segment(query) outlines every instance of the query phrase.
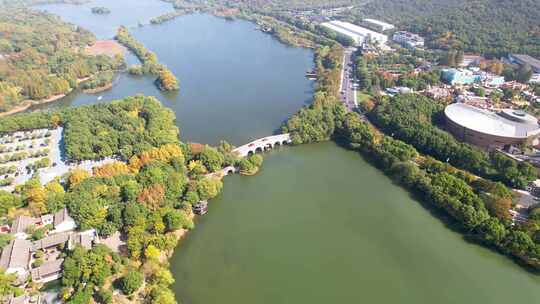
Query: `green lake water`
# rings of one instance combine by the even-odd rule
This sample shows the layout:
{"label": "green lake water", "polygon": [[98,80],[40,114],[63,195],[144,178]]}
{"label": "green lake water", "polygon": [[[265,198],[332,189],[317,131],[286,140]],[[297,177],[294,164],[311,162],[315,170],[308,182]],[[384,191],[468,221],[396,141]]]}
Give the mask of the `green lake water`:
{"label": "green lake water", "polygon": [[[461,235],[451,230],[406,192],[355,153],[341,148],[331,142],[297,147],[286,147],[267,153],[261,173],[252,177],[232,176],[225,178],[224,192],[211,203],[209,214],[197,220],[197,226],[179,246],[170,262],[176,281],[173,288],[183,304],[329,303],[540,303],[540,277],[527,272],[505,257],[480,246],[466,242]],[[96,97],[101,96],[103,102],[139,93],[155,96],[176,113],[183,139],[213,143],[224,138],[237,145],[274,132],[285,119],[309,101],[313,88],[303,73],[312,67],[312,51],[284,46],[271,37],[254,30],[254,25],[244,21],[227,21],[206,15],[185,16],[161,25],[137,27],[139,21],[144,22],[168,9],[162,2],[150,0],[138,1],[119,0],[115,1],[96,1],[84,6],[60,5],[40,6],[71,22],[85,26],[102,38],[110,38],[121,21],[180,78],[181,90],[179,94],[163,94],[156,89],[151,78],[121,75],[112,91],[91,95],[76,92],[49,107],[76,106],[98,102]],[[117,18],[106,18],[83,11],[98,4],[110,7]],[[129,7],[133,3],[146,8],[135,15]]]}

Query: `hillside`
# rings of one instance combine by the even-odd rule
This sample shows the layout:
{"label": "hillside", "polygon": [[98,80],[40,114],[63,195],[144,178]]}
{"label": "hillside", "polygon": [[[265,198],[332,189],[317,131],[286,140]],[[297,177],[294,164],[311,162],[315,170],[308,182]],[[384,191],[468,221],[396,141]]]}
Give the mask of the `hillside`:
{"label": "hillside", "polygon": [[0,113],[21,105],[24,100],[42,100],[66,93],[78,85],[78,81],[107,70],[113,70],[123,63],[123,58],[112,58],[105,56],[90,56],[84,53],[84,48],[95,41],[94,35],[88,31],[62,21],[58,17],[42,12],[25,9],[10,8],[0,10]]}

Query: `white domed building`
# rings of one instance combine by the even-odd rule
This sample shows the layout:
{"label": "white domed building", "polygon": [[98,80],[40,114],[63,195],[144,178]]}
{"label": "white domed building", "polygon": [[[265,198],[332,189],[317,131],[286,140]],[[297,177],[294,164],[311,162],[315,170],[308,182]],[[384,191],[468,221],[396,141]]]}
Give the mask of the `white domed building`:
{"label": "white domed building", "polygon": [[473,144],[486,149],[501,148],[510,145],[518,146],[529,143],[534,144],[540,134],[540,126],[537,119],[533,116],[521,110],[505,109],[496,113],[469,105],[462,103],[455,103],[446,107],[444,111],[447,130],[459,140]]}

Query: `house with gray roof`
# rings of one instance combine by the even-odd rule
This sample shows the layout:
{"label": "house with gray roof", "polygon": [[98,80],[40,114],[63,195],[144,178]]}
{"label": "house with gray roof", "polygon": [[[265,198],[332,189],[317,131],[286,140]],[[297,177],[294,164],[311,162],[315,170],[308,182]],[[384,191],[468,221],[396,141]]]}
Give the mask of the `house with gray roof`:
{"label": "house with gray roof", "polygon": [[66,232],[76,230],[76,224],[73,218],[69,214],[67,208],[64,208],[53,214],[47,214],[36,218],[28,216],[22,215],[16,217],[12,224],[10,232],[14,234],[15,238],[24,239],[28,238],[28,234],[26,232],[29,227],[34,226],[38,229],[47,225],[52,225],[53,229],[48,232],[51,234]]}
{"label": "house with gray roof", "polygon": [[27,236],[26,232],[29,227],[37,225],[40,222],[39,219],[23,215],[20,215],[15,218],[11,227],[11,231],[10,232],[17,238],[21,239],[25,239],[28,237]]}
{"label": "house with gray roof", "polygon": [[28,273],[29,264],[31,259],[31,255],[32,243],[27,240],[18,239],[14,239],[4,248],[0,257],[0,267],[5,269],[6,273],[13,273],[17,275],[18,279],[24,280]]}
{"label": "house with gray roof", "polygon": [[31,270],[32,281],[40,283],[45,283],[56,280],[61,277],[62,266],[64,259],[61,258],[50,262],[47,262],[40,266]]}

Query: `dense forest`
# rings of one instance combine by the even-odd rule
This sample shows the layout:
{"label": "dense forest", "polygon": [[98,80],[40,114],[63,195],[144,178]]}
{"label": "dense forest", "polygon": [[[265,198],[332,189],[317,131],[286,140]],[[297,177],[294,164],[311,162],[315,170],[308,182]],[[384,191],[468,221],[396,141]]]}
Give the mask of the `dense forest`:
{"label": "dense forest", "polygon": [[[214,0],[209,2],[229,6],[236,6],[261,13],[276,16],[282,20],[287,20],[291,10],[308,10],[318,14],[322,8],[335,8],[353,6],[353,9],[345,9],[334,14],[335,18],[347,19],[359,23],[365,18],[376,18],[396,25],[400,29],[407,29],[425,36],[427,45],[434,48],[451,49],[461,49],[467,52],[481,53],[490,56],[500,56],[512,52],[525,53],[535,56],[540,56],[540,2],[535,0],[472,0],[355,0],[325,1],[321,0],[299,1],[277,0],[279,1],[251,0],[233,3],[223,0]],[[195,2],[206,3],[209,1],[190,1]]]}
{"label": "dense forest", "polygon": [[354,18],[358,21],[366,17],[374,17],[395,24],[400,28],[407,29],[425,36],[429,47],[448,49],[462,49],[467,52],[472,52],[495,56],[500,56],[510,52],[527,53],[534,56],[540,56],[540,2],[535,0],[521,0],[517,1],[509,0],[455,0],[451,1],[443,0],[373,0],[364,6],[360,6],[354,9]]}
{"label": "dense forest", "polygon": [[66,93],[77,86],[79,81],[101,72],[114,70],[123,65],[123,58],[119,57],[113,58],[106,56],[90,56],[83,53],[84,48],[95,41],[94,35],[85,30],[62,21],[57,17],[46,13],[25,9],[1,9],[0,14],[0,111],[5,111],[17,106],[25,99],[40,100]]}
{"label": "dense forest", "polygon": [[135,96],[128,97],[123,100],[77,108],[68,108],[57,113],[45,112],[39,112],[23,114],[7,117],[0,120],[0,132],[12,132],[18,130],[41,128],[50,128],[60,125],[64,126],[64,135],[66,158],[71,161],[94,159],[116,156],[126,160],[133,156],[151,148],[177,142],[179,129],[174,125],[175,117],[171,110],[162,106],[155,97]]}

